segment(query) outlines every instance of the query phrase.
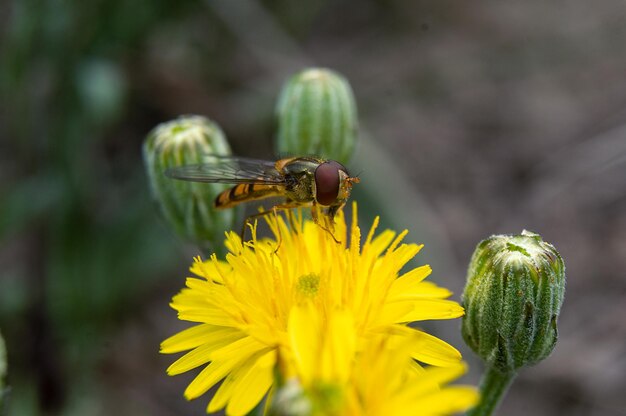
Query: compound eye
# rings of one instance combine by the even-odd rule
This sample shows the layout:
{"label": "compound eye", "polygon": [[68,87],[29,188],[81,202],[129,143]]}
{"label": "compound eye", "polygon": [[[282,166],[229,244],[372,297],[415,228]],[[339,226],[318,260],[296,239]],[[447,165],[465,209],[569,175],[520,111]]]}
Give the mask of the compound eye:
{"label": "compound eye", "polygon": [[333,161],[328,161],[319,165],[315,171],[316,195],[316,199],[318,203],[324,206],[328,206],[335,202],[338,196],[340,183],[339,170],[345,171],[345,168],[337,162]]}

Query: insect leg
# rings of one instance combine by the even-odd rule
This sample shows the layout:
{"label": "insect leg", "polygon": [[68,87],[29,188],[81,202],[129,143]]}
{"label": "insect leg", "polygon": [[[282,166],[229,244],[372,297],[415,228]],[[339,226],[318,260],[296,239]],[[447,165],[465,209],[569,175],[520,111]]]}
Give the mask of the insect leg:
{"label": "insect leg", "polygon": [[243,224],[241,232],[241,238],[242,244],[245,240],[245,231],[248,225],[251,224],[252,220],[255,219],[265,216],[272,213],[274,211],[264,211],[259,213],[250,215],[246,218]]}
{"label": "insect leg", "polygon": [[[241,239],[243,243],[244,240],[246,227],[250,224],[252,220],[271,214],[273,214],[277,218],[278,210],[282,210],[287,211],[294,208],[301,206],[300,204],[289,202],[282,204],[276,205],[270,210],[251,215],[246,218],[244,222],[241,234]],[[279,226],[278,228],[278,243],[275,252],[277,252],[279,247],[282,243],[282,237]],[[288,219],[290,222],[290,226],[295,230],[296,228],[292,217],[288,215]]]}
{"label": "insect leg", "polygon": [[[335,237],[331,228],[333,228],[332,225],[328,227],[320,222],[319,206],[314,203],[312,207],[312,218],[315,224],[330,234],[330,235],[337,244],[341,244],[341,242]],[[333,220],[326,215],[322,214],[322,217],[326,223]]]}
{"label": "insect leg", "polygon": [[294,217],[295,214],[291,210],[295,208],[298,208],[302,206],[302,204],[294,202],[288,199],[285,203],[277,205],[273,208],[288,211],[286,214],[287,219],[292,230],[297,233],[300,231],[297,226]]}
{"label": "insect leg", "polygon": [[[272,209],[277,216],[277,210],[288,211],[297,208],[301,207],[303,204],[291,201],[287,201],[286,203],[280,204],[273,207]],[[294,233],[298,233],[299,231],[297,226],[293,217],[294,214],[291,212],[287,212],[286,216],[290,226]],[[280,235],[280,227],[279,230],[279,242],[275,251],[277,252],[282,242],[282,235]]]}

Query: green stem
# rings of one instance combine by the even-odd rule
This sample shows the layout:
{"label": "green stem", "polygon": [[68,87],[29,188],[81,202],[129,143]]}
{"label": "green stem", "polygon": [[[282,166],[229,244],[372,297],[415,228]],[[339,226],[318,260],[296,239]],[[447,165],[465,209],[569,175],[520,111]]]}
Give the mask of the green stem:
{"label": "green stem", "polygon": [[515,372],[504,373],[493,367],[488,367],[482,378],[480,387],[481,399],[477,406],[470,410],[467,414],[467,416],[489,416],[494,412],[516,375]]}
{"label": "green stem", "polygon": [[3,405],[4,387],[3,382],[4,384],[4,377],[6,373],[7,366],[6,361],[6,350],[5,346],[4,341],[0,333],[0,414],[3,414]]}

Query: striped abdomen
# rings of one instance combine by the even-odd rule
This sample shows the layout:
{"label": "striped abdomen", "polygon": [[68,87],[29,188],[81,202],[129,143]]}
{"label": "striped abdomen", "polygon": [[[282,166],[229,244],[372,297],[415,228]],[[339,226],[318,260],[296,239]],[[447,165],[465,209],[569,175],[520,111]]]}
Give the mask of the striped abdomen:
{"label": "striped abdomen", "polygon": [[249,184],[239,184],[229,189],[224,191],[218,195],[215,201],[215,207],[219,209],[226,208],[230,208],[240,203],[276,196],[284,196],[284,188],[276,185],[256,184]]}

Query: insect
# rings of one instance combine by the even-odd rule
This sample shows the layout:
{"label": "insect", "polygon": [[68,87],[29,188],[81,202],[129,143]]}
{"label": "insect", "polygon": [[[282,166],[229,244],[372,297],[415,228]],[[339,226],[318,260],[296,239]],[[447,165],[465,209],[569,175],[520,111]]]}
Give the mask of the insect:
{"label": "insect", "polygon": [[338,243],[331,230],[320,224],[317,214],[319,205],[324,211],[324,215],[330,220],[329,224],[332,229],[334,216],[347,201],[351,192],[352,185],[360,181],[358,177],[352,177],[344,166],[336,161],[312,157],[294,157],[271,161],[229,156],[207,156],[205,163],[177,167],[166,170],[165,174],[171,178],[197,182],[235,184],[232,188],[225,190],[216,197],[214,204],[215,208],[222,209],[230,208],[242,203],[273,197],[283,197],[283,202],[273,207],[271,211],[265,211],[248,217],[243,225],[242,238],[246,226],[251,219],[279,210],[286,210],[303,206],[312,206],[313,221],[329,232]]}

